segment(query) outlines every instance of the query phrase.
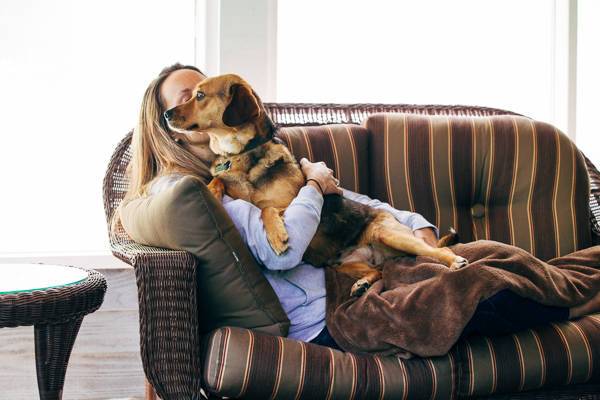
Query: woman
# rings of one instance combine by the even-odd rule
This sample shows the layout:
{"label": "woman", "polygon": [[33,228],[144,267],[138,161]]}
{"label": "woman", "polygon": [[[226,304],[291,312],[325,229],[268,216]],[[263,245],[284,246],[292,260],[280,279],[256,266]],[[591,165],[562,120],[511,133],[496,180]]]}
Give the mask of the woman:
{"label": "woman", "polygon": [[[325,327],[325,281],[324,270],[302,262],[302,256],[317,229],[325,193],[341,193],[346,197],[390,212],[402,223],[410,227],[416,236],[435,246],[438,234],[437,228],[418,214],[394,209],[387,204],[340,188],[330,169],[323,163],[312,163],[303,158],[300,165],[307,178],[307,183],[285,211],[284,219],[289,238],[289,249],[282,255],[276,255],[268,243],[258,208],[243,200],[234,200],[227,196],[223,197],[223,205],[253,254],[264,267],[263,273],[272,286],[291,322],[289,337],[300,340],[338,348]],[[163,70],[148,88],[144,96],[137,128],[132,138],[133,156],[129,166],[130,184],[124,201],[144,195],[156,193],[168,187],[187,174],[195,175],[206,182],[211,179],[208,167],[215,157],[208,147],[209,137],[203,132],[187,135],[170,131],[163,117],[163,112],[189,99],[196,84],[206,78],[198,68],[176,64]],[[600,309],[600,296],[580,306],[571,308],[546,306],[519,296],[508,290],[504,290],[480,303],[473,317],[464,330],[463,335],[474,333],[484,334],[505,333],[548,322],[575,318]],[[189,146],[190,141],[195,144],[193,148]]]}

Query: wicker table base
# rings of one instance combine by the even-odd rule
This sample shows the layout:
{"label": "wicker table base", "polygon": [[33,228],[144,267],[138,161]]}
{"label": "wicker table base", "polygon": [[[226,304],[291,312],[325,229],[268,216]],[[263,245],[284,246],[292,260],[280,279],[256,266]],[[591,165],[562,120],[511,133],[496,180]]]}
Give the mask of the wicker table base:
{"label": "wicker table base", "polygon": [[[106,289],[106,282],[103,276],[94,270],[85,270],[88,277],[74,284],[38,290],[24,291],[18,293],[0,294],[0,328],[21,326],[34,325],[35,352],[38,387],[41,399],[48,400],[61,400],[63,387],[68,361],[78,332],[84,316],[98,309],[102,303]],[[26,269],[29,264],[23,264],[22,268]]]}

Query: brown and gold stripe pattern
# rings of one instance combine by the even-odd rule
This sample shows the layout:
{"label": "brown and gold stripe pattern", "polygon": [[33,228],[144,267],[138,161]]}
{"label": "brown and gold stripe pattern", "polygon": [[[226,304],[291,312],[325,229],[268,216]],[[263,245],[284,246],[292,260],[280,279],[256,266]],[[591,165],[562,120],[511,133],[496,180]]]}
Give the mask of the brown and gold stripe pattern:
{"label": "brown and gold stripe pattern", "polygon": [[458,397],[476,396],[483,396],[495,393],[510,393],[550,386],[575,384],[593,381],[597,382],[600,377],[600,314],[594,314],[575,321],[557,323],[523,331],[511,335],[491,337],[473,336],[458,343],[452,350],[461,378],[457,383]]}
{"label": "brown and gold stripe pattern", "polygon": [[375,114],[367,119],[364,124],[371,134],[369,163],[371,173],[370,196],[391,203],[395,208],[417,211],[444,231],[451,227],[456,228],[464,242],[480,239],[496,240],[518,246],[545,260],[560,256],[591,245],[591,228],[589,220],[589,183],[585,160],[570,139],[551,125],[518,116],[498,116],[474,117],[414,115],[410,114]]}
{"label": "brown and gold stripe pattern", "polygon": [[293,154],[299,159],[305,157],[311,161],[324,161],[328,167],[334,170],[335,175],[340,181],[341,187],[357,192],[367,194],[369,189],[368,158],[369,134],[363,127],[356,125],[335,124],[331,125],[304,127],[293,127],[281,128],[278,133],[278,137],[283,140]]}
{"label": "brown and gold stripe pattern", "polygon": [[214,331],[209,337],[204,362],[204,381],[207,388],[216,395],[236,398],[265,399],[449,399],[537,389],[542,387],[600,381],[600,314],[594,314],[578,320],[547,325],[510,335],[490,337],[474,336],[459,342],[445,357],[403,359],[391,356],[386,357],[347,353],[316,345],[237,328],[226,327]]}
{"label": "brown and gold stripe pattern", "polygon": [[205,357],[204,380],[208,390],[220,396],[253,399],[444,399],[453,399],[454,384],[452,380],[455,375],[451,355],[426,359],[417,358],[408,360],[395,357],[381,357],[346,353],[321,346],[285,338],[277,337],[240,328],[226,327],[214,331],[209,339]]}

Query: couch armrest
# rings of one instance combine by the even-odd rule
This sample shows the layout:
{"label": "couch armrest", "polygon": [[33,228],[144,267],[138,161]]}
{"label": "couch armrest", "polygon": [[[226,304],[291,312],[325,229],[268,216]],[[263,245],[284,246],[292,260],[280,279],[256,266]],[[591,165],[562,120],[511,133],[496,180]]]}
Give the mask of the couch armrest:
{"label": "couch armrest", "polygon": [[590,198],[589,202],[590,206],[590,214],[592,229],[592,239],[594,244],[600,244],[600,173],[598,170],[588,158],[584,156],[590,180]]}
{"label": "couch armrest", "polygon": [[124,245],[113,245],[113,254],[134,267],[138,291],[141,356],[145,375],[162,399],[181,398],[196,398],[200,392],[202,382],[201,377],[201,336],[199,328],[197,308],[197,287],[196,282],[197,260],[191,253],[158,248],[131,243]]}

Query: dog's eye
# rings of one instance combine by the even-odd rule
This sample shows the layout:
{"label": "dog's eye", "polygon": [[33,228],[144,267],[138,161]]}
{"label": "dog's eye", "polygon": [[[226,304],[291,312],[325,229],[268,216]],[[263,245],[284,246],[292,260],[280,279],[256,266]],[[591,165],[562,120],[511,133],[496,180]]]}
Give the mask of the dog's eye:
{"label": "dog's eye", "polygon": [[200,91],[198,91],[196,95],[196,99],[198,100],[202,100],[205,96],[205,93],[204,93]]}

